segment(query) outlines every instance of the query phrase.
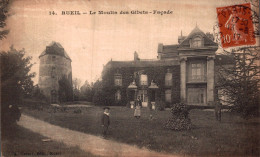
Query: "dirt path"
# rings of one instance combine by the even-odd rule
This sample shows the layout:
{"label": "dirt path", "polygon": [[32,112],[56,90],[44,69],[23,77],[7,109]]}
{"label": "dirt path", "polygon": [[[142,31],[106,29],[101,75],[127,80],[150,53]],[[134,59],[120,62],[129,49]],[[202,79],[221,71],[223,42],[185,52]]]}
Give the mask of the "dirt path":
{"label": "dirt path", "polygon": [[113,141],[104,139],[100,137],[68,129],[53,125],[26,115],[22,114],[21,119],[17,124],[28,129],[34,132],[38,133],[55,141],[62,142],[69,146],[77,146],[84,151],[89,152],[95,155],[104,156],[115,157],[113,156],[120,157],[122,156],[127,157],[133,157],[137,156],[144,157],[163,157],[174,156],[172,155],[162,154],[144,149],[137,148],[137,147]]}

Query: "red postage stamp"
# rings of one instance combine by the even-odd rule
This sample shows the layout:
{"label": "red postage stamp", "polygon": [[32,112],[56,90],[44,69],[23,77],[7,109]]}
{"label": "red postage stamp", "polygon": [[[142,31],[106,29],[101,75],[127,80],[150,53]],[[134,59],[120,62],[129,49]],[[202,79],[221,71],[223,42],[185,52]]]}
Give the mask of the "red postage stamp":
{"label": "red postage stamp", "polygon": [[220,31],[221,41],[222,47],[225,48],[239,46],[253,45],[257,42],[256,41],[254,34],[254,28],[252,18],[251,6],[250,3],[235,5],[231,6],[221,7],[217,8],[217,12]]}

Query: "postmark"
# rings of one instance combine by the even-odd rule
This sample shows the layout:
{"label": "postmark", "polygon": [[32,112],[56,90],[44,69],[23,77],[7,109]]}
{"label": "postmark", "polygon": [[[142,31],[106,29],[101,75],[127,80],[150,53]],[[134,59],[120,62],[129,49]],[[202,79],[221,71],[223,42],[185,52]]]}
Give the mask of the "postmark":
{"label": "postmark", "polygon": [[255,45],[256,41],[254,34],[253,18],[251,10],[251,6],[250,2],[245,4],[235,5],[231,6],[221,7],[217,8],[218,22],[220,31],[221,43],[222,47],[225,48],[240,46]]}

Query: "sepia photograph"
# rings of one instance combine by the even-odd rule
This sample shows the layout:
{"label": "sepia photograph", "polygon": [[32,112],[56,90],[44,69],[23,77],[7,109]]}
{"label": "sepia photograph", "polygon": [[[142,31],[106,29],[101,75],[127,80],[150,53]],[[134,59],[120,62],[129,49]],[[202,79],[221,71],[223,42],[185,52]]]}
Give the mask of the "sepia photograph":
{"label": "sepia photograph", "polygon": [[234,157],[240,156],[247,157],[260,157],[260,51],[259,0],[93,0],[0,0],[0,27],[1,121],[1,156],[6,157],[165,157],[213,156]]}

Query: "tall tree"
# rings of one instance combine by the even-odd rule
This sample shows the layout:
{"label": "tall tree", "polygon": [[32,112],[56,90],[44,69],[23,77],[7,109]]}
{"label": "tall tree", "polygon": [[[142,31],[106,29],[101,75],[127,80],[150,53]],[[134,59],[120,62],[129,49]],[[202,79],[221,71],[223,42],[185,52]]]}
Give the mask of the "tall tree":
{"label": "tall tree", "polygon": [[35,75],[35,73],[30,73],[30,70],[33,64],[31,64],[31,57],[25,57],[25,51],[21,50],[19,51],[11,47],[9,51],[0,53],[1,81],[1,121],[3,132],[8,132],[6,128],[13,125],[20,117],[20,112],[17,105],[21,105],[21,100],[25,97],[30,96],[33,88],[33,83],[32,79]]}
{"label": "tall tree", "polygon": [[259,104],[259,85],[260,81],[259,76],[260,73],[259,68],[259,61],[260,57],[258,53],[259,53],[260,48],[253,50],[246,48],[241,48],[238,52],[238,50],[232,53],[234,60],[234,66],[228,67],[221,66],[218,72],[218,76],[219,80],[217,84],[219,91],[221,91],[220,95],[225,95],[226,99],[221,101],[224,101],[225,103],[234,105],[233,109],[238,112],[244,117],[247,117],[258,112]]}
{"label": "tall tree", "polygon": [[74,101],[78,101],[80,96],[80,88],[81,80],[77,78],[75,78],[72,80],[73,90],[73,99]]}
{"label": "tall tree", "polygon": [[31,57],[25,57],[25,50],[16,50],[12,46],[8,52],[1,52],[0,56],[1,58],[1,100],[3,104],[8,103],[17,103],[20,99],[18,98],[28,97],[26,96],[32,95],[31,94],[33,87],[33,83],[32,79],[35,75],[35,73],[30,73],[31,67],[34,65],[29,61],[31,61]]}
{"label": "tall tree", "polygon": [[90,83],[86,80],[84,84],[81,86],[80,91],[80,99],[85,100],[91,102],[92,102],[93,96],[94,95],[93,84],[88,84]]}
{"label": "tall tree", "polygon": [[[219,79],[217,85],[219,91],[222,91],[218,94],[225,96],[226,97],[221,97],[223,102],[233,105],[233,109],[239,113],[245,118],[251,115],[259,113],[259,78],[260,80],[259,73],[259,58],[260,60],[259,52],[260,48],[258,43],[253,46],[245,46],[241,48],[233,47],[234,48],[224,49],[221,45],[221,34],[218,30],[220,26],[217,22],[213,28],[216,42],[219,42],[220,49],[222,50],[224,54],[232,56],[234,62],[233,66],[221,66],[217,74]],[[253,35],[254,38],[259,38],[260,33],[259,32],[259,1],[251,1],[251,6],[253,6],[253,9],[245,8],[247,11],[252,13],[251,19],[254,26],[254,30]]]}
{"label": "tall tree", "polygon": [[73,99],[73,90],[72,85],[66,76],[63,76],[59,81],[59,88],[58,92],[59,96],[59,101],[61,102],[65,102],[72,101]]}
{"label": "tall tree", "polygon": [[0,40],[4,39],[8,33],[10,31],[5,29],[4,29],[6,25],[6,20],[8,16],[8,11],[10,3],[10,0],[1,0],[0,3]]}

